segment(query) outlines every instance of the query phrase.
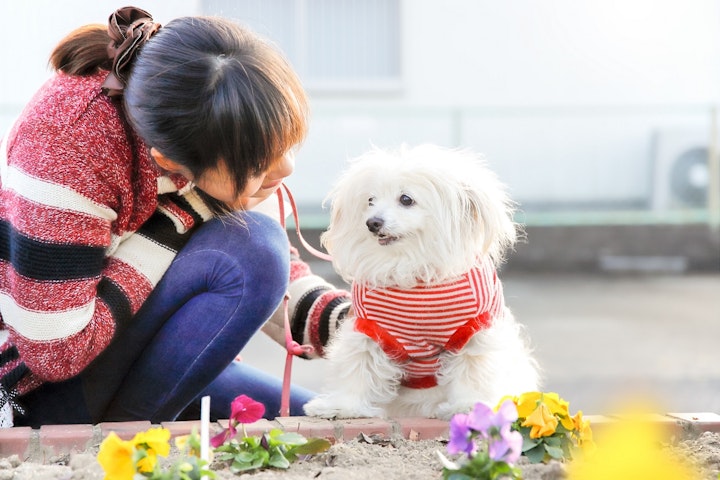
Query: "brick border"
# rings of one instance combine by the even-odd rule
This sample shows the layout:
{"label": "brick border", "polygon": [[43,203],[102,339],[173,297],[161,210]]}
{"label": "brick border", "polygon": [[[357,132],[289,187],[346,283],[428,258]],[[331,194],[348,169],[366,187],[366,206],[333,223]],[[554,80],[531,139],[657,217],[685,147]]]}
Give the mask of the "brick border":
{"label": "brick border", "polygon": [[[155,426],[167,427],[173,437],[188,434],[195,428],[200,431],[200,420],[196,421],[166,422],[156,426],[147,421],[123,422],[107,422],[96,425],[50,425],[35,429],[28,427],[19,427],[0,429],[0,458],[16,455],[24,461],[40,463],[50,463],[59,456],[80,452],[97,447],[110,432],[114,432],[123,439],[129,439],[139,432]],[[273,428],[297,432],[309,438],[314,437],[326,438],[334,443],[349,441],[362,433],[371,437],[417,440],[448,439],[448,422],[435,419],[419,418],[396,418],[392,419],[368,418],[329,420],[303,416],[293,417],[279,417],[273,420],[262,420],[246,426],[248,435],[258,435]],[[645,417],[648,422],[663,426],[668,438],[677,437],[685,433],[697,433],[707,431],[720,433],[720,414],[707,412],[651,414]],[[595,439],[599,438],[608,426],[622,419],[624,415],[585,415],[586,419],[590,420]],[[220,420],[210,424],[211,435],[228,426],[228,420]]]}

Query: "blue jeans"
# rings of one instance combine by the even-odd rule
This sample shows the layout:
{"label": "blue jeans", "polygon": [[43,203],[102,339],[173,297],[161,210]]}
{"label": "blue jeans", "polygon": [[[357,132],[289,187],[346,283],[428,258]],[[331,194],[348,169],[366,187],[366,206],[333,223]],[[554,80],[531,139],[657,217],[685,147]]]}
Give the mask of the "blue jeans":
{"label": "blue jeans", "polygon": [[[289,274],[289,250],[287,236],[277,222],[259,213],[247,212],[240,215],[244,221],[214,219],[201,226],[179,253],[161,280],[132,321],[120,327],[109,347],[79,376],[64,382],[44,385],[19,399],[29,414],[15,420],[18,425],[30,425],[111,421],[149,420],[155,423],[174,420],[203,396],[210,395],[212,418],[229,418],[230,403],[237,395],[245,394],[265,404],[267,418],[274,418],[280,410],[281,380],[233,360],[279,305],[286,291]],[[295,386],[291,391],[291,415],[302,415],[302,406],[315,394]],[[277,355],[284,355],[284,351],[278,349]]]}

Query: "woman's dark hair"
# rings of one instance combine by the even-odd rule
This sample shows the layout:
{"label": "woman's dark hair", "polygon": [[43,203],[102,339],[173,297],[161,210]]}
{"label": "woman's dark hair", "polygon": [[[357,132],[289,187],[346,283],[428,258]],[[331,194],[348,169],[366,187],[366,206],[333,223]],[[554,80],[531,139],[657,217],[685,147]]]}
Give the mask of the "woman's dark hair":
{"label": "woman's dark hair", "polygon": [[233,178],[237,193],[244,189],[249,178],[266,170],[275,161],[303,140],[307,131],[307,98],[297,76],[279,51],[252,32],[228,20],[212,17],[183,17],[166,24],[145,44],[135,60],[124,94],[125,110],[131,123],[142,138],[165,156],[186,167],[197,178],[223,160]]}

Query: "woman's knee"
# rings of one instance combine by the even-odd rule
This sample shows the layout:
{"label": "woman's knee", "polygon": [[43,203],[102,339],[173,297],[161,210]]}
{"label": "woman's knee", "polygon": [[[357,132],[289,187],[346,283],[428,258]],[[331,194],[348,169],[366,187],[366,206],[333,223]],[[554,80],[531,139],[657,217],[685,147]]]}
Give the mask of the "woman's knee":
{"label": "woman's knee", "polygon": [[213,219],[200,227],[187,244],[179,253],[175,263],[185,264],[185,270],[190,269],[196,274],[204,273],[213,282],[224,288],[227,283],[239,282],[248,293],[265,293],[275,290],[280,297],[285,292],[289,278],[289,242],[285,231],[276,221],[266,215],[255,212],[242,212],[233,217]]}

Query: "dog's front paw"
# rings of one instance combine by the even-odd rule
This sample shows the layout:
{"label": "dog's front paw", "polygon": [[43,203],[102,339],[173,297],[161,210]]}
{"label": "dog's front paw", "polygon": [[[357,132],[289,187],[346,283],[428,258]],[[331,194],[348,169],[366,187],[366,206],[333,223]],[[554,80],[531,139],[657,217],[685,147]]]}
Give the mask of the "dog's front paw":
{"label": "dog's front paw", "polygon": [[307,416],[311,416],[325,418],[354,418],[383,417],[385,413],[382,408],[373,407],[359,403],[355,400],[345,397],[341,397],[329,395],[321,395],[306,403],[303,408]]}

